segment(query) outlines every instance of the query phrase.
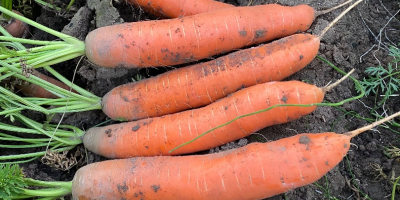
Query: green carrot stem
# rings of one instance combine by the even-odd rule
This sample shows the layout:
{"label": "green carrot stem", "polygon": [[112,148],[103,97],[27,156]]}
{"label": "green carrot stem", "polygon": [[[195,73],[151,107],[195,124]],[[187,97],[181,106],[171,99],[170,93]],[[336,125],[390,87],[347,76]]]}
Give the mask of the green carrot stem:
{"label": "green carrot stem", "polygon": [[71,194],[72,188],[72,181],[67,182],[53,181],[44,181],[36,180],[29,178],[25,178],[24,180],[28,185],[33,186],[47,187],[48,188],[35,190],[29,189],[21,188],[21,193],[25,195],[28,195],[34,197],[60,197],[65,196],[69,194]]}
{"label": "green carrot stem", "polygon": [[57,37],[69,43],[74,44],[83,44],[81,41],[75,38],[60,32],[54,30],[40,24],[29,19],[14,13],[2,7],[0,7],[0,12],[1,12],[26,23],[32,26],[44,31]]}
{"label": "green carrot stem", "polygon": [[[44,143],[30,144],[26,144],[10,145],[4,145],[0,144],[0,148],[5,148],[14,149],[19,148],[17,149],[27,148],[31,148],[44,147],[48,145],[51,146],[59,142],[54,142],[56,141],[52,142],[50,143],[52,144]],[[4,140],[7,141],[7,139],[0,138],[0,140]]]}
{"label": "green carrot stem", "polygon": [[49,114],[46,109],[43,108],[23,99],[24,98],[17,96],[19,95],[16,95],[8,90],[0,86],[0,92],[8,96],[13,98],[14,99],[18,100],[18,101],[23,103],[24,104],[29,106],[33,108],[32,109],[39,111],[46,114]]}
{"label": "green carrot stem", "polygon": [[70,46],[70,44],[69,44],[64,41],[46,41],[36,40],[30,39],[18,38],[7,36],[0,36],[0,40],[2,41],[6,41],[22,43],[26,44],[39,45],[47,46],[51,47],[51,45],[55,45],[55,44],[59,45]]}
{"label": "green carrot stem", "polygon": [[[12,160],[28,158],[37,157],[35,158],[43,156],[48,152],[44,151],[42,151],[40,152],[27,153],[23,154],[11,155],[0,156],[0,161],[3,160]],[[76,146],[66,146],[68,147],[56,148],[52,148],[53,151],[60,152],[67,151],[72,149]],[[6,164],[2,162],[1,164]],[[12,163],[11,161],[10,163]]]}

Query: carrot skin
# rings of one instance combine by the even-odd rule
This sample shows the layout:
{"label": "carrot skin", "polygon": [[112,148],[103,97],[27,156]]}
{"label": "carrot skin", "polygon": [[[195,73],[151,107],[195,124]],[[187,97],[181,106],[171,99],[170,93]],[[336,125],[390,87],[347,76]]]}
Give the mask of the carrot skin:
{"label": "carrot skin", "polygon": [[86,56],[93,63],[103,67],[119,67],[137,68],[175,65],[194,61],[247,46],[261,43],[307,30],[315,18],[315,10],[309,6],[303,5],[291,7],[282,6],[275,4],[246,7],[236,7],[185,17],[172,19],[126,23],[99,28],[89,33],[86,39]]}
{"label": "carrot skin", "polygon": [[208,133],[192,143],[173,151],[171,155],[167,152],[183,143],[192,140],[200,134],[210,129],[227,122],[238,116],[250,113],[267,108],[274,105],[283,104],[310,104],[323,102],[324,92],[318,87],[298,81],[289,81],[287,82],[271,82],[257,85],[243,89],[229,96],[202,108],[194,109],[164,116],[144,119],[136,121],[122,123],[101,127],[92,128],[87,131],[83,139],[83,143],[87,149],[97,154],[110,158],[123,158],[139,156],[177,155],[209,149],[247,136],[261,129],[271,125],[285,123],[299,118],[310,113],[316,109],[316,106],[306,107],[288,106],[275,108],[265,112],[239,119],[228,125]]}
{"label": "carrot skin", "polygon": [[168,1],[162,0],[126,0],[127,3],[134,5],[141,8],[146,11],[165,18],[174,18],[193,15],[206,12],[228,8],[234,7],[233,5],[212,0],[196,0],[194,3],[193,1],[181,0]]}
{"label": "carrot skin", "polygon": [[74,199],[200,199],[242,200],[253,199],[261,199],[273,196],[303,186],[313,183],[322,177],[339,163],[350,147],[350,137],[341,134],[329,133],[322,133],[318,134],[301,134],[268,143],[252,143],[241,148],[213,154],[169,157],[171,156],[142,157],[105,161],[88,165],[79,169],[74,177],[72,190]]}
{"label": "carrot skin", "polygon": [[[11,19],[11,20],[4,25],[3,26],[4,29],[14,37],[21,38],[25,38],[29,36],[28,30],[29,32],[29,27],[26,23],[14,18]],[[13,12],[22,16],[23,16],[21,13],[15,10],[12,10],[12,13]]]}
{"label": "carrot skin", "polygon": [[302,69],[314,59],[318,52],[320,41],[318,37],[308,34],[295,34],[264,45],[235,52],[210,61],[172,70],[154,77],[116,87],[107,93],[102,99],[102,110],[109,117],[115,120],[122,119],[129,121],[151,117],[155,117],[178,112],[207,105],[232,93],[242,88],[271,81],[279,81]]}

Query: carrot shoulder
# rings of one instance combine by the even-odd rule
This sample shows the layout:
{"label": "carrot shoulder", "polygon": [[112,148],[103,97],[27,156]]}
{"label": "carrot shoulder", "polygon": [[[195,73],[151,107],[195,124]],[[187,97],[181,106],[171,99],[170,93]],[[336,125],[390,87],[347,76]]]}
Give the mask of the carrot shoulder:
{"label": "carrot shoulder", "polygon": [[111,118],[117,120],[129,121],[175,113],[185,110],[207,105],[240,89],[254,85],[271,81],[279,81],[284,79],[303,68],[313,60],[317,54],[320,42],[318,38],[309,34],[295,34],[257,47],[241,50],[218,58],[210,61],[172,70],[154,77],[135,82],[122,85],[114,88],[105,95],[102,100],[102,108],[104,113]]}
{"label": "carrot shoulder", "polygon": [[88,165],[78,170],[74,178],[72,190],[74,199],[133,199],[139,198],[148,199],[207,199],[234,200],[261,199],[269,197],[315,182],[340,162],[350,147],[350,136],[332,133],[322,133],[320,134],[302,134],[268,143],[253,143],[241,148],[215,154],[169,157],[171,156],[143,157],[106,161]]}
{"label": "carrot shoulder", "polygon": [[220,53],[227,52],[247,46],[264,42],[307,30],[315,18],[315,10],[307,5],[302,5],[291,7],[282,6],[275,4],[246,7],[236,7],[179,18],[162,20],[134,22],[99,28],[89,33],[86,39],[86,54],[89,60],[95,64],[105,67],[115,67],[119,66],[132,68],[164,66],[176,65],[206,58]]}
{"label": "carrot shoulder", "polygon": [[233,7],[233,5],[213,0],[198,0],[194,1],[180,0],[167,0],[169,1],[161,0],[126,0],[127,3],[134,5],[141,8],[146,11],[157,15],[161,15],[161,17],[174,18],[193,15],[201,13]]}
{"label": "carrot shoulder", "polygon": [[[136,121],[117,124],[101,127],[91,128],[85,134],[83,142],[87,149],[97,154],[110,158],[124,158],[136,156],[147,156],[170,155],[168,152],[179,145],[193,139],[204,132],[227,122],[238,116],[250,113],[280,104],[309,104],[322,102],[324,95],[323,90],[315,86],[297,81],[289,81],[287,82],[273,82],[256,85],[239,91],[229,96],[202,108],[195,109],[173,114]],[[299,118],[310,113],[315,110],[316,106],[307,107],[287,106],[275,108],[265,112],[239,119],[228,125],[210,132],[199,139],[190,144],[173,151],[171,155],[176,155],[200,151],[212,148],[245,137],[254,132],[271,125],[285,123]]]}

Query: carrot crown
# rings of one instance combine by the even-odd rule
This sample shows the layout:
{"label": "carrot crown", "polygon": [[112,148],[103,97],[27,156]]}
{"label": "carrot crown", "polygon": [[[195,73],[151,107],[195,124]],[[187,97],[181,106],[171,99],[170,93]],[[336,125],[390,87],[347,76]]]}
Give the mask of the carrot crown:
{"label": "carrot crown", "polygon": [[[75,38],[53,30],[12,12],[0,6],[0,12],[9,15],[14,18],[18,19],[49,33],[59,37],[62,41],[43,41],[28,39],[16,38],[12,36],[0,26],[0,32],[4,35],[0,37],[3,42],[0,42],[0,65],[1,81],[9,79],[11,77],[37,85],[38,85],[60,98],[56,100],[43,98],[23,98],[15,94],[7,88],[0,86],[0,98],[10,104],[7,110],[0,111],[0,115],[10,113],[24,109],[28,109],[38,111],[46,114],[83,111],[97,109],[101,109],[100,102],[100,98],[76,85],[51,68],[50,65],[60,63],[64,61],[84,55],[85,46],[83,42]],[[72,88],[77,93],[66,90],[39,78],[29,72],[32,68],[43,68],[49,72],[59,80]],[[33,48],[27,49],[22,44],[36,45]],[[45,104],[47,106],[58,106],[53,109],[44,108]]]}

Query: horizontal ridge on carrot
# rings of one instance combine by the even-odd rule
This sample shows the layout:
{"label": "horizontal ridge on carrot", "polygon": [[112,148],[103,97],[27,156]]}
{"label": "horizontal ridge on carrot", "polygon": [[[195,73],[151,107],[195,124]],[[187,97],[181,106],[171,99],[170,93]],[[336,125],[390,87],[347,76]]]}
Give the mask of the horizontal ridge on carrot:
{"label": "horizontal ridge on carrot", "polygon": [[213,0],[196,0],[194,1],[180,0],[126,0],[127,3],[134,5],[141,8],[146,11],[152,13],[156,15],[160,15],[163,17],[174,18],[186,16],[193,15],[201,13],[233,7],[233,5]]}
{"label": "horizontal ridge on carrot", "polygon": [[251,45],[261,43],[307,30],[315,18],[316,14],[313,8],[307,5],[300,5],[291,7],[274,4],[245,7],[235,7],[179,18],[162,20],[134,22],[98,28],[88,34],[85,41],[86,47],[85,51],[88,59],[95,64],[104,67],[115,67],[119,66],[133,68],[164,66],[168,66],[191,62]]}
{"label": "horizontal ridge on carrot", "polygon": [[285,104],[310,104],[322,102],[325,90],[309,84],[297,81],[289,81],[287,82],[272,82],[260,84],[243,89],[231,95],[209,105],[204,107],[163,116],[122,123],[101,127],[95,127],[88,130],[83,139],[83,143],[87,149],[97,154],[110,158],[123,158],[139,156],[176,155],[200,151],[212,148],[240,138],[245,137],[254,132],[271,125],[285,123],[299,118],[310,113],[315,110],[316,106],[305,107],[291,106],[278,107],[265,112],[239,119],[230,124],[213,131],[190,144],[182,147],[169,154],[168,152],[177,146],[193,139],[202,133],[235,118],[240,115],[248,114],[260,110],[265,109],[274,105]]}
{"label": "horizontal ridge on carrot", "polygon": [[241,50],[218,58],[210,61],[176,69],[170,71],[147,79],[118,86],[109,91],[102,99],[102,110],[109,117],[116,120],[128,121],[152,117],[160,116],[206,105],[230,94],[240,89],[254,85],[271,81],[280,81],[296,72],[300,70],[312,61],[317,54],[320,40],[314,36],[309,34],[295,34],[267,44],[252,48]]}

